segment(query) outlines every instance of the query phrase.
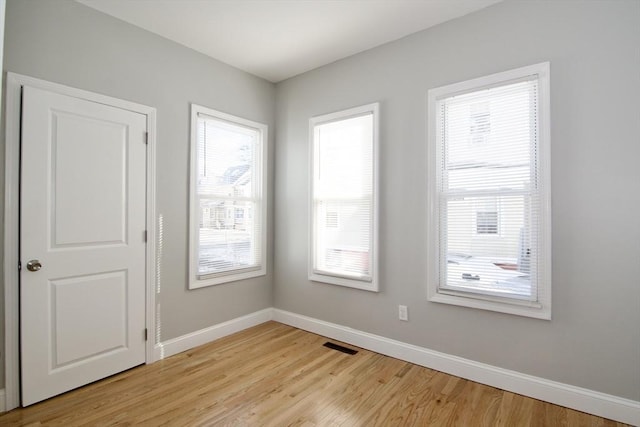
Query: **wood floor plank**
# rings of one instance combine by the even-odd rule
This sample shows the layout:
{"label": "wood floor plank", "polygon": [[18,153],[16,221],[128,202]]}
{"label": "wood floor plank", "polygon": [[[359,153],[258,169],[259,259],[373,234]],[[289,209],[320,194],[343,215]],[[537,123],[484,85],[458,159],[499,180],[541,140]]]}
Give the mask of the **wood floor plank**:
{"label": "wood floor plank", "polygon": [[253,426],[276,427],[289,426],[312,427],[343,426],[347,427],[394,426],[624,426],[615,422],[493,388],[361,349],[353,356],[323,346],[327,338],[274,322],[268,322],[147,366],[141,366],[26,408],[17,409],[0,416],[0,426],[56,426]]}

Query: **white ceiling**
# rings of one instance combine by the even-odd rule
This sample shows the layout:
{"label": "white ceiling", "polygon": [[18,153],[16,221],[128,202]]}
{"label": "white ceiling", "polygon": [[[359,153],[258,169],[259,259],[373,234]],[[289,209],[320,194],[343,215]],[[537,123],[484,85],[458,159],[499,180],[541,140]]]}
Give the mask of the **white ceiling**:
{"label": "white ceiling", "polygon": [[277,82],[318,67],[491,5],[502,0],[76,0],[81,3],[174,41],[226,63],[273,82]]}

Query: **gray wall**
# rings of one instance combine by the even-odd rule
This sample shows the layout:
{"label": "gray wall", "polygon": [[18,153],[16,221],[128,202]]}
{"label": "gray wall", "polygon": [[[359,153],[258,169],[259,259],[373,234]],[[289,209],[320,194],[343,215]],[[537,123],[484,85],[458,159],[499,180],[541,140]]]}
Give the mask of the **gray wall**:
{"label": "gray wall", "polygon": [[[157,213],[163,217],[163,252],[161,263],[160,324],[162,341],[272,306],[272,260],[269,261],[269,276],[190,291],[187,286],[189,106],[191,102],[267,124],[273,143],[274,127],[274,85],[172,42],[69,0],[9,0],[7,5],[4,71],[10,71],[128,100],[157,108]],[[4,323],[0,320],[0,330],[4,331]]]}
{"label": "gray wall", "polygon": [[[275,307],[469,359],[635,400],[640,398],[640,166],[640,1],[570,1],[538,2],[508,1],[277,84],[276,200],[275,289]],[[426,301],[426,144],[427,90],[434,87],[544,61],[551,62],[551,130],[553,230],[553,321],[546,321],[434,303]],[[307,281],[308,215],[308,119],[312,116],[376,101],[381,102],[380,294]],[[397,304],[409,305],[410,322],[400,322],[397,318]]]}

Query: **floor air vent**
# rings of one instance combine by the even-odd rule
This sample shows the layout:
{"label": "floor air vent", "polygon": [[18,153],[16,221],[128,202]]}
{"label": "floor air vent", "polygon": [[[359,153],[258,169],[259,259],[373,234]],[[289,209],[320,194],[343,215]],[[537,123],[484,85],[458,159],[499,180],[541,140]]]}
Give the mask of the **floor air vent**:
{"label": "floor air vent", "polygon": [[326,342],[323,346],[348,354],[353,355],[357,353],[358,351],[330,342]]}

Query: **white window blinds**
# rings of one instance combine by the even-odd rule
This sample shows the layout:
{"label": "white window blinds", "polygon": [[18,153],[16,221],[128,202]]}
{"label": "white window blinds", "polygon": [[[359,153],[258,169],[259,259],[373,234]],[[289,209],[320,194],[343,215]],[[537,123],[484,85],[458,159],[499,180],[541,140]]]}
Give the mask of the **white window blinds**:
{"label": "white window blinds", "polygon": [[[536,241],[538,206],[536,201],[537,175],[535,165],[537,141],[537,79],[531,78],[526,80],[445,98],[438,102],[440,121],[439,143],[441,147],[440,205],[441,249],[441,287],[498,295],[535,299]],[[477,111],[483,111],[483,125],[478,127]],[[484,141],[478,145],[479,134]]]}
{"label": "white window blinds", "polygon": [[494,74],[492,83],[480,79],[434,90],[430,95],[434,118],[435,134],[431,143],[435,145],[435,197],[436,232],[430,235],[437,237],[437,292],[461,296],[475,295],[539,305],[542,292],[548,292],[542,279],[546,276],[549,245],[546,237],[548,218],[544,208],[548,195],[540,166],[548,161],[541,156],[541,120],[540,75],[527,69],[520,73],[508,73],[509,78],[499,79]]}
{"label": "white window blinds", "polygon": [[366,107],[312,119],[312,240],[310,278],[315,280],[367,289],[375,291],[375,206],[375,128],[377,107]]}
{"label": "white window blinds", "polygon": [[195,158],[192,200],[192,230],[194,255],[192,260],[195,279],[201,284],[208,279],[214,279],[213,284],[231,280],[230,276],[243,272],[247,278],[255,274],[246,274],[264,269],[263,146],[263,126],[215,112],[200,112],[195,114]]}

